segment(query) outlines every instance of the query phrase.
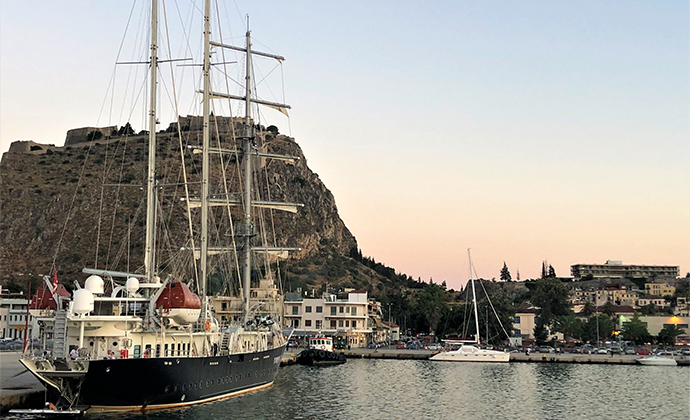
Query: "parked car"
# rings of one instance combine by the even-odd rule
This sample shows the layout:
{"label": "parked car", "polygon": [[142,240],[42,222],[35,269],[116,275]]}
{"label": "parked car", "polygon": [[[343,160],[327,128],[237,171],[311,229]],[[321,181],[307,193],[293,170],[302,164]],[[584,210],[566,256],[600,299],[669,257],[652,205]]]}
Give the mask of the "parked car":
{"label": "parked car", "polygon": [[555,351],[555,349],[553,347],[549,346],[540,346],[538,350],[538,352],[543,353],[554,353]]}
{"label": "parked car", "polygon": [[582,350],[581,349],[580,347],[571,347],[569,351],[570,354],[580,354]]}
{"label": "parked car", "polygon": [[434,351],[438,351],[442,348],[441,347],[438,343],[432,343],[426,347],[428,348],[426,349]]}
{"label": "parked car", "polygon": [[622,351],[620,347],[611,347],[609,351],[610,351],[611,354],[619,355],[622,354]]}
{"label": "parked car", "polygon": [[608,354],[608,350],[605,348],[598,348],[592,353],[597,354],[604,354],[604,355]]}
{"label": "parked car", "polygon": [[639,349],[635,349],[635,354],[638,355],[649,355],[651,354],[650,350],[649,350],[645,348],[637,348]]}
{"label": "parked car", "polygon": [[287,347],[298,347],[298,342],[294,340],[290,340],[289,342],[288,340]]}
{"label": "parked car", "polygon": [[396,345],[396,349],[405,349],[405,343],[401,342],[398,342]]}
{"label": "parked car", "polygon": [[680,350],[680,354],[684,356],[690,356],[690,347],[685,347]]}
{"label": "parked car", "polygon": [[626,355],[635,355],[636,353],[635,354],[635,349],[630,347],[626,349],[625,352]]}

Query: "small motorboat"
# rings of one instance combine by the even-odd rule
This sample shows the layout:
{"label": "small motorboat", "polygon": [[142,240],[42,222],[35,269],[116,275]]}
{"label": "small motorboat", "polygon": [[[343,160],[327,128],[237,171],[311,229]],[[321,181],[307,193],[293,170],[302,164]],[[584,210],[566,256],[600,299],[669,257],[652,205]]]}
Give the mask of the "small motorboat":
{"label": "small motorboat", "polygon": [[301,352],[298,356],[296,360],[298,364],[310,366],[325,366],[329,365],[342,364],[346,362],[346,356],[342,353],[337,353],[333,351],[333,339],[329,337],[314,337],[309,340],[309,347]]}
{"label": "small motorboat", "polygon": [[663,357],[655,355],[651,356],[642,357],[636,360],[638,364],[649,366],[676,366],[677,362],[672,358],[668,357]]}

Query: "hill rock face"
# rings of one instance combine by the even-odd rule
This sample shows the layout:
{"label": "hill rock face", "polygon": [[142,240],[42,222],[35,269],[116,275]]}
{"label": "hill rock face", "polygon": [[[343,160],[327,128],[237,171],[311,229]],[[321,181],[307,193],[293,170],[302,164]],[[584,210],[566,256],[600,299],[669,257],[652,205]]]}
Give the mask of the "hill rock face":
{"label": "hill rock face", "polygon": [[[146,157],[148,145],[148,133],[135,134],[127,124],[126,131],[116,127],[77,129],[71,130],[64,147],[21,141],[13,143],[0,162],[0,281],[24,284],[30,275],[35,279],[42,274],[49,274],[54,263],[62,284],[83,279],[82,267],[95,267],[141,273],[144,247]],[[272,216],[264,209],[261,224],[267,226],[269,245],[301,247],[293,258],[293,285],[315,286],[322,282],[368,287],[381,280],[379,275],[349,257],[357,247],[356,240],[339,217],[334,197],[315,173],[310,170],[299,146],[294,140],[274,131],[259,134],[259,151],[300,157],[296,163],[262,158],[256,158],[256,195],[261,199],[305,204],[296,214],[274,211]],[[157,172],[159,206],[158,243],[163,250],[156,257],[162,267],[171,268],[180,261],[179,249],[191,246],[190,237],[194,237],[198,248],[198,232],[190,236],[184,194],[184,166],[191,197],[199,197],[202,156],[186,146],[201,144],[198,117],[185,117],[157,135]],[[221,182],[211,187],[211,196],[241,198],[237,157],[232,154],[213,154],[212,176],[218,178],[225,171],[226,187]],[[238,220],[231,224],[227,209],[216,207],[213,212],[211,240],[220,243],[230,241]],[[239,128],[239,120],[219,117],[217,125],[221,134],[213,136],[212,146],[238,150],[229,132]],[[192,210],[192,219],[198,223],[198,210]],[[344,260],[351,266],[348,270],[341,269]],[[240,213],[234,208],[231,213],[236,220]],[[184,152],[185,164],[181,158],[181,148]]]}

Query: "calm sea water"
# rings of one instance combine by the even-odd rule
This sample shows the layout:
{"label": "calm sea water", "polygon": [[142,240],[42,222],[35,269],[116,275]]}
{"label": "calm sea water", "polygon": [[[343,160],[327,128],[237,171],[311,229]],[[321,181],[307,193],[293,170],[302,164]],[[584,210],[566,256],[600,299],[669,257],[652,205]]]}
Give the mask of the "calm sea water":
{"label": "calm sea water", "polygon": [[222,401],[177,410],[152,412],[144,414],[98,413],[90,414],[88,418],[108,420],[143,419],[344,419],[366,418],[389,419],[465,418],[478,419],[579,419],[605,418],[684,420],[690,419],[690,367],[671,367],[524,363],[492,364],[415,361],[349,359],[345,365],[323,368],[293,366],[282,368],[274,386],[266,390]]}

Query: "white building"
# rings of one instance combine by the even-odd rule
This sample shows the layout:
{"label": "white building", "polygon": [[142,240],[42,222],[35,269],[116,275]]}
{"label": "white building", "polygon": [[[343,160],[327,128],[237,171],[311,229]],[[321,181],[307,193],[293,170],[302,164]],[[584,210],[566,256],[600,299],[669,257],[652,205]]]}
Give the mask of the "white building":
{"label": "white building", "polygon": [[[17,294],[3,293],[0,286],[0,338],[24,338],[24,330],[27,325],[27,307],[29,302],[25,295],[21,294]],[[28,324],[29,338],[38,338],[39,332],[36,319],[29,314]]]}
{"label": "white building", "polygon": [[284,326],[295,328],[294,336],[301,337],[320,335],[343,338],[346,344],[352,347],[365,347],[372,330],[368,327],[367,292],[354,290],[342,295],[325,293],[320,297],[304,297],[295,293],[286,293],[284,305]]}

